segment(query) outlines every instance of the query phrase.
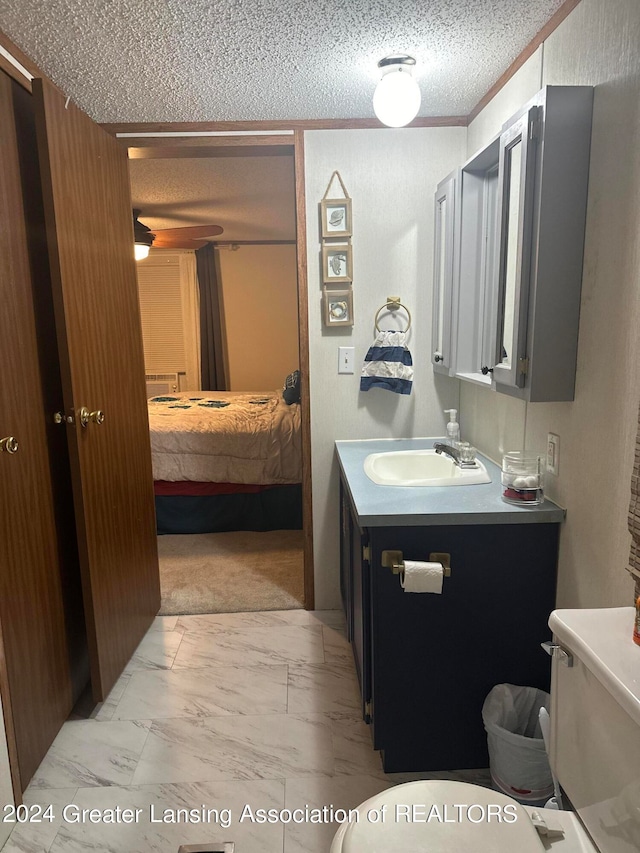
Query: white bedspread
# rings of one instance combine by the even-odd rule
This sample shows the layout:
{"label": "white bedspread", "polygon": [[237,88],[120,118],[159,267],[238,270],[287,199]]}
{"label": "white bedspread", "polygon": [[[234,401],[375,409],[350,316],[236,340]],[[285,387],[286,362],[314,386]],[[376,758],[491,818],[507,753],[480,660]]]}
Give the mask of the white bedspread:
{"label": "white bedspread", "polygon": [[287,405],[283,400],[281,391],[264,393],[203,391],[170,396],[174,399],[151,398],[148,403],[154,480],[257,484],[287,484],[301,482],[300,405]]}

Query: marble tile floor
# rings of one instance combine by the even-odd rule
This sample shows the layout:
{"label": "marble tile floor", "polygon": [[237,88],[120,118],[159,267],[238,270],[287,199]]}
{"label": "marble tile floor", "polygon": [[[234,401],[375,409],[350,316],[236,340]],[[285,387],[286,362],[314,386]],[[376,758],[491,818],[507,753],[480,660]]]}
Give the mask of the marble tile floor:
{"label": "marble tile floor", "polygon": [[[487,771],[423,774],[384,774],[378,753],[372,751],[368,728],[360,718],[357,678],[340,611],[294,611],[158,617],[106,701],[97,707],[81,702],[59,734],[24,795],[25,805],[50,809],[44,821],[16,826],[3,853],[177,853],[179,845],[235,841],[237,853],[327,853],[337,824],[258,823],[256,810],[330,806],[348,809],[392,785],[418,778],[455,778],[487,785]],[[164,818],[184,815],[177,810],[193,810],[189,821],[169,822]]]}

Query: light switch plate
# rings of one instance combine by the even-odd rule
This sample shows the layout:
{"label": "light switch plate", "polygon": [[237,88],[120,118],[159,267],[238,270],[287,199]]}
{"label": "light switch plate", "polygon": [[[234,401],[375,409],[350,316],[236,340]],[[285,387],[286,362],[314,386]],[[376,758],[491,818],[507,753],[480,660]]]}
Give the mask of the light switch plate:
{"label": "light switch plate", "polygon": [[339,347],[339,355],[338,374],[352,374],[355,372],[354,367],[355,354],[354,347]]}
{"label": "light switch plate", "polygon": [[559,449],[560,439],[558,435],[552,433],[548,433],[547,452],[547,456],[546,467],[548,472],[553,475],[558,476],[559,470]]}

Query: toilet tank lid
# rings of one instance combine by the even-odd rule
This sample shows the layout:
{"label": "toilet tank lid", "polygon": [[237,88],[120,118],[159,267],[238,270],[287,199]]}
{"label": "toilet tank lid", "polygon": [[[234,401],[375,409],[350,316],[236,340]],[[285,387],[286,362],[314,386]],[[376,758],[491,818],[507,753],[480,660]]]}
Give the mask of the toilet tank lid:
{"label": "toilet tank lid", "polygon": [[550,615],[549,626],[560,644],[579,658],[618,703],[640,727],[640,648],[632,639],[635,608],[631,607],[571,610],[556,610]]}

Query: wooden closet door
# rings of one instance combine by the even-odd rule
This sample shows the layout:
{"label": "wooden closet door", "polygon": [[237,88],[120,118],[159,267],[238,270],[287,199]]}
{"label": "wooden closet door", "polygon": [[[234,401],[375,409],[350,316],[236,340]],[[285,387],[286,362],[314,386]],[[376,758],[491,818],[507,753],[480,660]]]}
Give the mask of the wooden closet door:
{"label": "wooden closet door", "polygon": [[[73,706],[75,692],[72,683],[74,633],[65,617],[65,583],[60,560],[64,558],[56,525],[56,513],[43,393],[46,366],[41,369],[34,298],[28,228],[22,180],[26,175],[19,159],[33,156],[36,169],[35,131],[28,137],[30,95],[0,71],[0,344],[0,438],[15,437],[17,452],[0,451],[0,619],[2,623],[9,696],[3,696],[8,733],[14,732],[18,768],[12,767],[17,788],[24,790]],[[77,618],[82,621],[81,605]]]}
{"label": "wooden closet door", "polygon": [[[34,80],[33,84],[48,241],[66,412],[74,421],[67,425],[70,453],[94,700],[104,700],[157,613],[160,600],[153,488],[142,340],[133,246],[132,216],[126,152],[121,146],[46,81]],[[85,427],[80,424],[80,411],[83,406],[91,413],[104,412],[104,423],[97,414]]]}

